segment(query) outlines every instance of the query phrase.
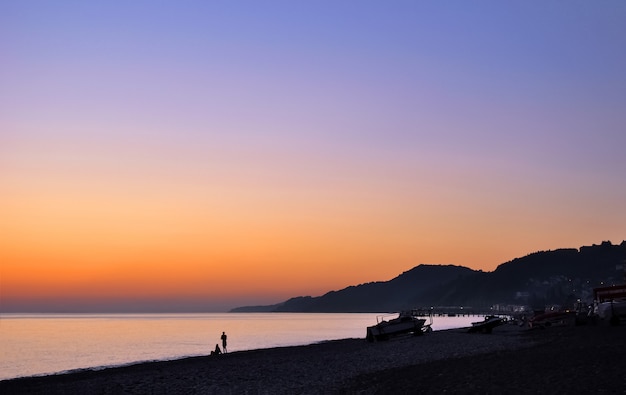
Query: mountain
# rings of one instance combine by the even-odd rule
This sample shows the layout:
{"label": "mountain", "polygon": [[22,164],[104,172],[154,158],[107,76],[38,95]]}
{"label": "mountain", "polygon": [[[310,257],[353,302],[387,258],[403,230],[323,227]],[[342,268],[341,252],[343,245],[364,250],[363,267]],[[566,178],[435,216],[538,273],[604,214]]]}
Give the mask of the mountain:
{"label": "mountain", "polygon": [[247,306],[235,308],[231,312],[373,312],[396,311],[408,308],[436,306],[470,306],[481,309],[488,309],[494,305],[527,305],[540,309],[549,304],[572,305],[576,300],[591,301],[593,288],[603,285],[623,282],[626,268],[626,240],[618,246],[606,241],[596,245],[536,252],[499,265],[493,272],[476,271],[466,267],[451,265],[419,265],[388,281],[362,284],[327,293],[319,297],[299,296],[278,304],[266,306]]}
{"label": "mountain", "polygon": [[412,300],[419,300],[454,280],[462,278],[475,271],[465,267],[449,265],[445,266],[437,265],[420,265],[388,281],[384,282],[374,282],[348,287],[339,291],[331,291],[319,297],[295,297],[277,305],[265,306],[250,306],[233,309],[232,312],[251,312],[258,311],[285,312],[356,312],[379,311],[391,311],[400,308],[410,308]]}
{"label": "mountain", "polygon": [[446,297],[439,298],[442,304],[453,305],[466,305],[487,307],[494,304],[524,304],[540,308],[547,304],[572,305],[576,300],[591,301],[593,297],[593,288],[598,286],[625,282],[626,240],[619,245],[613,245],[609,242],[604,242],[600,245],[584,246],[577,250],[572,248],[537,252],[499,265],[494,272],[476,273],[465,279],[448,284],[448,289],[438,291]]}

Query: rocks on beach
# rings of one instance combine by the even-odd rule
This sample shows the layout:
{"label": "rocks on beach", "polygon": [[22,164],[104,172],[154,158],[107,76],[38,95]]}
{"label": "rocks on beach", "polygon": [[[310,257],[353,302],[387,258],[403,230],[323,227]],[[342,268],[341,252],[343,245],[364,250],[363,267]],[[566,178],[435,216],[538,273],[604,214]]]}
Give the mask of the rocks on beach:
{"label": "rocks on beach", "polygon": [[97,371],[85,371],[68,374],[0,381],[0,394],[55,394],[74,393],[117,394],[345,394],[412,393],[417,392],[493,393],[508,389],[516,393],[532,393],[553,392],[566,393],[591,391],[595,392],[624,393],[626,389],[626,356],[626,327],[570,326],[531,330],[513,325],[504,325],[494,330],[492,334],[470,334],[465,330],[436,331],[422,336],[405,336],[382,342],[369,343],[363,339],[348,339],[303,346],[235,352],[217,357],[195,357],[172,361],[146,363]]}

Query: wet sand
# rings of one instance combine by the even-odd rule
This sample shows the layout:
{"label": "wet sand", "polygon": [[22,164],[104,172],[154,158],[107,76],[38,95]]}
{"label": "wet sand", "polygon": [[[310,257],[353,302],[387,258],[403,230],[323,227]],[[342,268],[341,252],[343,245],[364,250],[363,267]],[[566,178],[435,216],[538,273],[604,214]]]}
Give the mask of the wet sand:
{"label": "wet sand", "polygon": [[500,393],[507,390],[516,393],[579,393],[583,392],[626,393],[626,326],[565,326],[531,330],[512,325],[495,328],[492,334],[470,334],[462,329],[434,332],[418,337],[406,336],[383,342],[369,343],[363,339],[347,339],[305,346],[234,352],[225,355],[187,358],[181,360],[146,363],[102,370],[0,381],[0,394],[302,394],[371,394],[428,392],[469,393]]}

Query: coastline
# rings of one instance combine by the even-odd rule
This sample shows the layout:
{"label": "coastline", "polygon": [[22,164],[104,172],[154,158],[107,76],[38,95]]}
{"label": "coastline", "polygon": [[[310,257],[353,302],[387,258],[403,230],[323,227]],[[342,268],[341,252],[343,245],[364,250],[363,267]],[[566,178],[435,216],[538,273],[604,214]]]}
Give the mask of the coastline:
{"label": "coastline", "polygon": [[233,352],[225,355],[192,357],[170,361],[147,362],[98,370],[85,370],[62,374],[21,378],[0,381],[0,394],[53,394],[76,393],[129,394],[163,393],[168,394],[261,394],[302,393],[371,394],[388,392],[405,393],[418,388],[429,391],[478,392],[488,393],[497,389],[513,388],[518,392],[534,392],[551,389],[545,385],[558,384],[560,389],[602,391],[626,393],[626,378],[623,374],[626,364],[626,327],[590,326],[551,327],[544,330],[530,330],[509,324],[495,329],[492,334],[469,334],[466,329],[443,330],[416,337],[401,337],[383,342],[369,343],[363,339],[335,340],[308,345]]}

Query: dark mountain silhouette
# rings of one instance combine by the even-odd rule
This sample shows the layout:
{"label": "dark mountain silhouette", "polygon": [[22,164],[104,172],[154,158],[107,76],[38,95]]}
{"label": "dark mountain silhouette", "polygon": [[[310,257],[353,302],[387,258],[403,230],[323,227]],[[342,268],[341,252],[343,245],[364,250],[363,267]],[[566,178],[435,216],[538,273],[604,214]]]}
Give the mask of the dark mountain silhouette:
{"label": "dark mountain silhouette", "polygon": [[466,267],[450,265],[419,265],[389,281],[368,283],[329,292],[319,297],[303,296],[292,298],[282,303],[266,306],[250,306],[235,308],[231,312],[373,312],[396,311],[407,308],[441,306],[466,306],[484,310],[496,305],[523,305],[542,309],[547,303],[572,306],[576,300],[591,301],[593,287],[624,282],[624,266],[626,262],[626,240],[619,245],[604,242],[599,245],[584,246],[579,249],[570,248],[536,252],[499,265],[494,272],[475,271]]}
{"label": "dark mountain silhouette", "polygon": [[485,307],[495,304],[524,304],[539,308],[547,304],[572,305],[576,300],[591,301],[593,287],[624,282],[624,270],[623,266],[626,262],[626,241],[614,246],[609,242],[578,249],[561,249],[533,253],[499,265],[494,272],[474,273],[468,278],[448,284],[448,290],[440,290],[442,296],[437,300],[443,305],[457,305],[461,304]]}
{"label": "dark mountain silhouette", "polygon": [[448,265],[449,266],[420,265],[387,282],[375,282],[348,287],[339,291],[331,291],[320,297],[315,298],[307,297],[293,298],[277,306],[273,311],[286,312],[335,312],[358,311],[386,311],[395,309],[399,306],[403,308],[410,307],[408,303],[413,299],[417,299],[447,284],[472,272],[470,268]]}

